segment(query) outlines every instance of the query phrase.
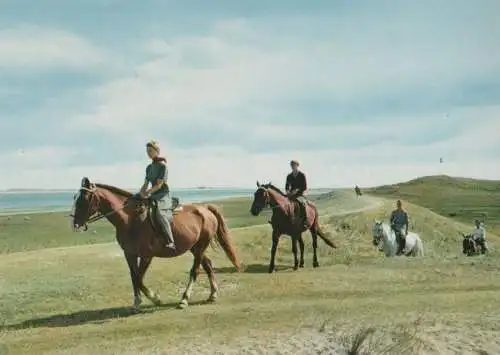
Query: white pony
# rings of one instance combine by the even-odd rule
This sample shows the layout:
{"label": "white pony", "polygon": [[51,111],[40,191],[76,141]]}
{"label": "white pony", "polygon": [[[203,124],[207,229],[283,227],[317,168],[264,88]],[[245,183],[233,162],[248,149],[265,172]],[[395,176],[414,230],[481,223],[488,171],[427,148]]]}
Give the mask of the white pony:
{"label": "white pony", "polygon": [[[384,253],[386,257],[392,257],[396,255],[398,245],[397,244],[396,237],[394,232],[389,225],[380,221],[375,221],[372,228],[373,240],[373,244],[378,247],[380,251]],[[424,256],[424,249],[423,244],[418,234],[411,232],[410,231],[406,237],[405,247],[403,251],[403,255],[408,256]]]}

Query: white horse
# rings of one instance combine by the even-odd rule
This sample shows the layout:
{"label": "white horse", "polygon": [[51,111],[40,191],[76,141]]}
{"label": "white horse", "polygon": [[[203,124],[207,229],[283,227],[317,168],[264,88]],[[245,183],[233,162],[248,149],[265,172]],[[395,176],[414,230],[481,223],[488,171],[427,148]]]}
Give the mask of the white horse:
{"label": "white horse", "polygon": [[[396,239],[396,235],[389,225],[380,221],[375,221],[372,228],[373,240],[373,244],[378,247],[380,251],[384,253],[386,257],[392,257],[396,255],[398,245]],[[418,234],[411,232],[410,231],[406,237],[405,247],[403,251],[403,255],[408,256],[424,256],[424,249],[423,244]]]}

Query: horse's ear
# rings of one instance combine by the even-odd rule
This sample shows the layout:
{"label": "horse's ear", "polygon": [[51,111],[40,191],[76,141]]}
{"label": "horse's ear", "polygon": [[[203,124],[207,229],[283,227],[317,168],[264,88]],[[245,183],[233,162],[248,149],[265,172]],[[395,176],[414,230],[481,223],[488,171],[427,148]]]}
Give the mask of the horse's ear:
{"label": "horse's ear", "polygon": [[83,177],[81,183],[81,187],[83,188],[90,189],[91,187],[91,183],[88,177]]}
{"label": "horse's ear", "polygon": [[259,189],[261,185],[257,179],[256,184],[256,185]]}

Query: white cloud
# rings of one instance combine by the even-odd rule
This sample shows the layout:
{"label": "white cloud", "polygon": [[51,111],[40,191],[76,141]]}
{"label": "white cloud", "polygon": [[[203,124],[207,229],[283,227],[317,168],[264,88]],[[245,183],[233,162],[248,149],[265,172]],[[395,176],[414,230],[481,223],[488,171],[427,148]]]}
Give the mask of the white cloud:
{"label": "white cloud", "polygon": [[[468,33],[459,27],[459,37],[455,27],[449,28],[430,23],[430,29],[412,28],[402,20],[383,26],[370,23],[360,29],[359,21],[347,21],[329,36],[317,39],[298,37],[292,40],[296,34],[289,28],[270,27],[257,22],[238,20],[217,23],[212,33],[205,36],[178,37],[171,39],[153,38],[142,46],[155,57],[138,65],[133,74],[96,88],[93,93],[98,102],[92,113],[76,118],[80,124],[111,128],[127,131],[147,130],[154,124],[171,125],[179,121],[199,122],[209,120],[215,122],[234,122],[248,120],[248,112],[254,115],[279,114],[279,106],[269,104],[277,101],[310,98],[330,98],[336,102],[351,102],[432,84],[433,88],[449,89],[471,78],[477,79],[500,69],[500,46],[492,46],[491,36],[481,38],[487,28],[476,23],[467,26]],[[316,19],[310,19],[306,24],[311,25]],[[283,32],[292,31],[285,38]],[[116,122],[124,123],[118,128]],[[466,34],[469,40],[463,40]]]}
{"label": "white cloud", "polygon": [[[273,123],[275,118],[288,114],[287,103],[306,98],[328,99],[333,102],[355,104],[365,99],[374,100],[387,94],[423,87],[445,92],[471,79],[479,80],[500,70],[500,45],[496,47],[500,26],[491,27],[485,19],[465,24],[460,20],[444,25],[435,16],[427,21],[420,20],[418,27],[406,18],[390,14],[390,23],[351,17],[327,26],[325,19],[310,18],[286,21],[271,19],[267,22],[236,20],[216,23],[212,32],[204,36],[154,37],[137,46],[140,56],[148,55],[149,59],[136,65],[129,74],[92,89],[90,93],[96,104],[77,116],[68,118],[69,127],[80,134],[82,129],[107,131],[114,145],[137,146],[139,151],[147,140],[154,138],[160,141],[169,160],[171,185],[175,187],[206,185],[233,185],[253,186],[256,179],[270,179],[280,185],[287,171],[290,158],[300,159],[312,186],[335,186],[370,185],[399,181],[434,173],[480,177],[499,178],[498,156],[481,156],[484,151],[499,146],[493,132],[498,132],[499,108],[450,108],[450,122],[456,117],[471,119],[471,129],[466,135],[442,142],[423,146],[403,147],[380,140],[379,134],[389,130],[400,136],[425,135],[432,131],[432,117],[440,118],[445,113],[425,112],[413,116],[378,117],[381,124],[351,125],[312,125],[314,113],[303,113],[303,123],[292,127]],[[15,176],[0,176],[0,187],[33,187],[32,175],[45,187],[76,187],[82,176],[125,187],[138,186],[142,181],[146,160],[102,166],[59,167],[75,152],[54,150],[23,162],[10,154],[0,159],[22,173]],[[26,31],[0,32],[0,65],[84,66],[103,61],[104,55],[85,40],[70,34],[52,30]],[[299,143],[303,137],[328,138],[366,136],[373,139],[373,146],[355,149],[332,149],[267,153],[251,153],[221,140],[216,147],[182,149],[167,141],[165,133],[181,124],[191,126],[195,132],[207,121],[214,130],[229,126],[243,140],[251,139],[258,143],[279,136]],[[304,35],[310,28],[321,28],[328,34],[322,36]],[[58,158],[49,169],[42,164],[52,157]],[[473,123],[481,121],[483,126],[473,127]],[[445,159],[445,164],[438,164],[441,156]],[[108,154],[105,149],[95,154]]]}
{"label": "white cloud", "polygon": [[[28,169],[47,169],[49,170],[60,167],[67,163],[75,151],[67,147],[63,148],[47,146],[33,149],[26,148],[0,154],[0,166],[8,167],[16,177],[17,178],[18,172]],[[11,167],[16,169],[18,171],[11,170]],[[34,177],[30,177],[31,180]]]}
{"label": "white cloud", "polygon": [[103,52],[85,39],[72,33],[60,30],[35,26],[21,26],[0,31],[0,68],[4,67],[11,69],[53,68],[58,67],[83,68],[105,63],[105,56]]}
{"label": "white cloud", "polygon": [[[407,180],[423,175],[444,174],[477,178],[500,179],[500,155],[482,157],[480,148],[489,147],[495,138],[499,122],[492,120],[489,124],[475,129],[453,140],[423,147],[396,147],[383,143],[366,148],[312,151],[293,151],[273,153],[252,154],[235,147],[220,146],[216,147],[184,149],[183,150],[162,146],[168,160],[170,184],[175,188],[204,185],[211,186],[240,186],[253,187],[256,180],[269,181],[281,186],[289,168],[288,163],[292,158],[300,160],[302,169],[307,173],[310,187],[352,186],[356,184],[363,186],[370,186]],[[140,161],[136,160],[121,164],[112,164],[104,166],[62,166],[72,158],[75,152],[56,148],[47,148],[41,150],[24,153],[25,158],[18,152],[0,157],[0,165],[9,167],[9,171],[13,171],[12,175],[4,174],[0,177],[0,186],[26,188],[35,186],[50,188],[76,188],[82,177],[87,176],[94,180],[122,187],[138,187],[143,180],[147,157]],[[399,159],[407,155],[418,155],[423,163],[414,164],[409,161],[401,163]],[[389,158],[399,160],[394,163],[379,163],[380,158]],[[439,163],[440,152],[444,154],[444,164]]]}

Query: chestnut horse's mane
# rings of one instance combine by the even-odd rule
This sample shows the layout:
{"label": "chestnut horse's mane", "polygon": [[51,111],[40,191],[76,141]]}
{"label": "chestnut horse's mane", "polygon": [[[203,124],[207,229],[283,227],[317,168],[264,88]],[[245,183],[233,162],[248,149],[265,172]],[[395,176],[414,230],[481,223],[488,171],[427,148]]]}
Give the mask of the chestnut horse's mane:
{"label": "chestnut horse's mane", "polygon": [[283,196],[286,196],[280,189],[270,183],[266,184],[261,186],[263,186],[263,187],[272,189],[273,190],[277,192]]}
{"label": "chestnut horse's mane", "polygon": [[127,198],[133,196],[133,193],[130,192],[117,187],[105,184],[99,183],[95,183],[95,186],[101,188],[105,189],[111,192]]}

